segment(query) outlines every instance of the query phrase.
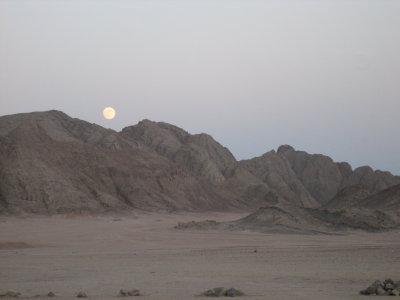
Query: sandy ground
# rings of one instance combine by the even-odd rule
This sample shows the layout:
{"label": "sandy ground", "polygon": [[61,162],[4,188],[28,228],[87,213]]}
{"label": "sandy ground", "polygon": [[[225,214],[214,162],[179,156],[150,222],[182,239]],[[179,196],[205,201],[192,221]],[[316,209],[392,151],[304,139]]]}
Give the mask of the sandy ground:
{"label": "sandy ground", "polygon": [[341,236],[264,234],[248,232],[179,231],[172,228],[180,221],[213,219],[223,221],[236,219],[243,215],[218,213],[200,214],[151,214],[140,213],[127,216],[67,217],[63,216],[43,217],[0,217],[0,289],[20,291],[25,298],[52,291],[61,299],[74,299],[78,291],[85,291],[91,299],[114,299],[121,288],[138,288],[145,295],[140,299],[199,299],[196,295],[207,289],[220,286],[241,288],[247,295],[243,299],[372,299],[376,297],[358,295],[359,290],[364,288],[372,281],[389,277],[400,281],[400,231],[375,234],[357,232]]}

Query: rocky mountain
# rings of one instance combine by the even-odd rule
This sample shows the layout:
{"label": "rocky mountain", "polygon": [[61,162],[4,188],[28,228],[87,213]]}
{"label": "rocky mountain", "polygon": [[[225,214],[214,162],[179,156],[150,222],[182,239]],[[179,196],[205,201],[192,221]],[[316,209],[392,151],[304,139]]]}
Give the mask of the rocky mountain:
{"label": "rocky mountain", "polygon": [[[276,161],[276,165],[274,169],[270,169],[271,181],[267,182],[257,174],[251,172],[243,165],[238,163],[230,151],[221,145],[210,136],[206,134],[200,134],[192,135],[181,129],[169,124],[145,120],[136,125],[124,128],[121,133],[125,137],[131,141],[135,141],[144,148],[155,152],[171,161],[195,176],[209,181],[217,185],[222,189],[231,191],[245,201],[248,207],[257,207],[260,205],[271,204],[283,201],[288,201],[293,204],[301,206],[313,207],[318,204],[310,198],[307,198],[307,192],[298,187],[305,194],[304,198],[298,196],[293,192],[287,192],[289,189],[285,181],[296,180],[294,174],[290,173],[290,167]],[[276,180],[272,179],[277,176]]]}
{"label": "rocky mountain", "polygon": [[13,115],[0,117],[0,212],[14,213],[18,212],[51,213],[102,212],[112,210],[139,209],[152,210],[253,210],[266,205],[279,205],[283,207],[314,208],[326,203],[345,187],[361,184],[372,193],[400,183],[400,179],[387,172],[375,171],[369,168],[359,168],[353,171],[347,163],[335,163],[328,157],[321,155],[312,155],[284,146],[253,159],[238,162],[229,150],[221,145],[207,134],[191,134],[170,124],[145,120],[118,132],[68,116],[60,111],[49,111]]}
{"label": "rocky mountain", "polygon": [[285,157],[274,151],[271,151],[259,157],[254,158],[250,160],[241,161],[239,164],[255,176],[259,178],[285,200],[290,203],[297,202],[298,206],[311,207],[318,207],[318,202],[311,195],[296,175],[289,162]]}
{"label": "rocky mountain", "polygon": [[135,142],[154,151],[186,169],[198,177],[204,178],[212,182],[219,183],[225,181],[228,173],[231,173],[236,166],[236,160],[229,150],[218,143],[210,136],[206,134],[200,134],[192,135],[181,129],[175,126],[161,122],[154,122],[145,120],[134,126],[127,127],[122,130],[121,135],[130,141]]}
{"label": "rocky mountain", "polygon": [[0,140],[0,210],[10,212],[24,211],[37,213],[94,212],[132,208],[156,210],[175,210],[179,209],[210,210],[244,208],[243,201],[229,191],[221,189],[207,181],[200,179],[158,154],[139,147],[136,143],[125,138],[119,133],[79,120],[73,119],[60,112],[51,111],[43,113],[24,114],[0,118],[1,135]]}
{"label": "rocky mountain", "polygon": [[[336,163],[330,157],[319,154],[309,154],[303,151],[297,151],[292,147],[288,145],[284,145],[279,147],[276,154],[273,152],[267,153],[260,157],[239,162],[250,172],[259,176],[264,172],[264,180],[268,182],[269,171],[267,172],[269,161],[262,158],[271,155],[277,156],[281,160],[286,161],[294,175],[308,193],[307,197],[318,203],[316,206],[324,205],[337,195],[342,189],[356,185],[361,185],[371,193],[374,193],[400,183],[400,178],[391,174],[390,172],[376,171],[367,166],[356,168],[354,171],[349,164],[345,162]],[[299,192],[293,184],[289,187],[299,196],[305,194]],[[277,158],[272,160],[276,162]]]}

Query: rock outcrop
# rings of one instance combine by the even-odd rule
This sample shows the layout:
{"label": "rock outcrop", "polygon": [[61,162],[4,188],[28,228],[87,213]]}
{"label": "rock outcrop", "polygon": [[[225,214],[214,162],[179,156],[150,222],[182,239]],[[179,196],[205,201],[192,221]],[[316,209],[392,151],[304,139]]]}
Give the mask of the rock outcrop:
{"label": "rock outcrop", "polygon": [[378,280],[375,281],[371,284],[364,290],[361,290],[360,293],[362,295],[367,295],[388,296],[400,296],[400,281],[398,281],[394,282],[392,279],[388,278],[389,279],[386,279],[382,282]]}
{"label": "rock outcrop", "polygon": [[243,291],[239,289],[233,288],[226,289],[222,287],[217,287],[206,291],[201,294],[201,296],[210,297],[239,297],[244,295],[244,293]]}

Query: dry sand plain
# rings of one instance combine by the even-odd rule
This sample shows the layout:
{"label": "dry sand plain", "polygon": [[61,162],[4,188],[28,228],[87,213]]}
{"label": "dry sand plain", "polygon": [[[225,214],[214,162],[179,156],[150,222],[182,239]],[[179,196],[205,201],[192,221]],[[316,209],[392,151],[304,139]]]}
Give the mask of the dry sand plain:
{"label": "dry sand plain", "polygon": [[61,299],[74,299],[78,291],[85,291],[91,299],[114,299],[121,288],[137,288],[144,294],[140,299],[199,299],[196,295],[207,289],[220,286],[241,288],[247,295],[243,299],[362,299],[375,297],[358,295],[358,291],[364,288],[372,281],[389,277],[400,281],[400,232],[379,233],[375,234],[355,232],[342,236],[266,234],[250,232],[181,231],[172,228],[180,221],[214,219],[219,221],[236,219],[244,215],[236,213],[164,214],[135,213],[131,215],[71,217],[62,216],[44,217],[0,217],[0,289],[17,290],[27,297],[52,291]]}

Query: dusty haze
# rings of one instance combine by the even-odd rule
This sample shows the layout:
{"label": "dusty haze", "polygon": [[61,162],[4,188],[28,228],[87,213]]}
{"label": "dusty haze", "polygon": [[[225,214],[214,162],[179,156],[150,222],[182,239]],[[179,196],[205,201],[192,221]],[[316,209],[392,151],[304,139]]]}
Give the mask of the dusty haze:
{"label": "dusty haze", "polygon": [[[249,158],[286,143],[313,153],[324,153],[339,161],[348,161],[355,167],[366,164],[400,174],[398,159],[400,148],[398,129],[400,125],[399,112],[400,44],[398,37],[400,1],[144,1],[0,1],[0,115],[57,109],[97,124],[119,130],[144,118],[176,124],[194,133],[201,131],[207,132],[232,150],[238,159]],[[117,118],[112,121],[102,119],[101,110],[112,105],[117,111]]]}

